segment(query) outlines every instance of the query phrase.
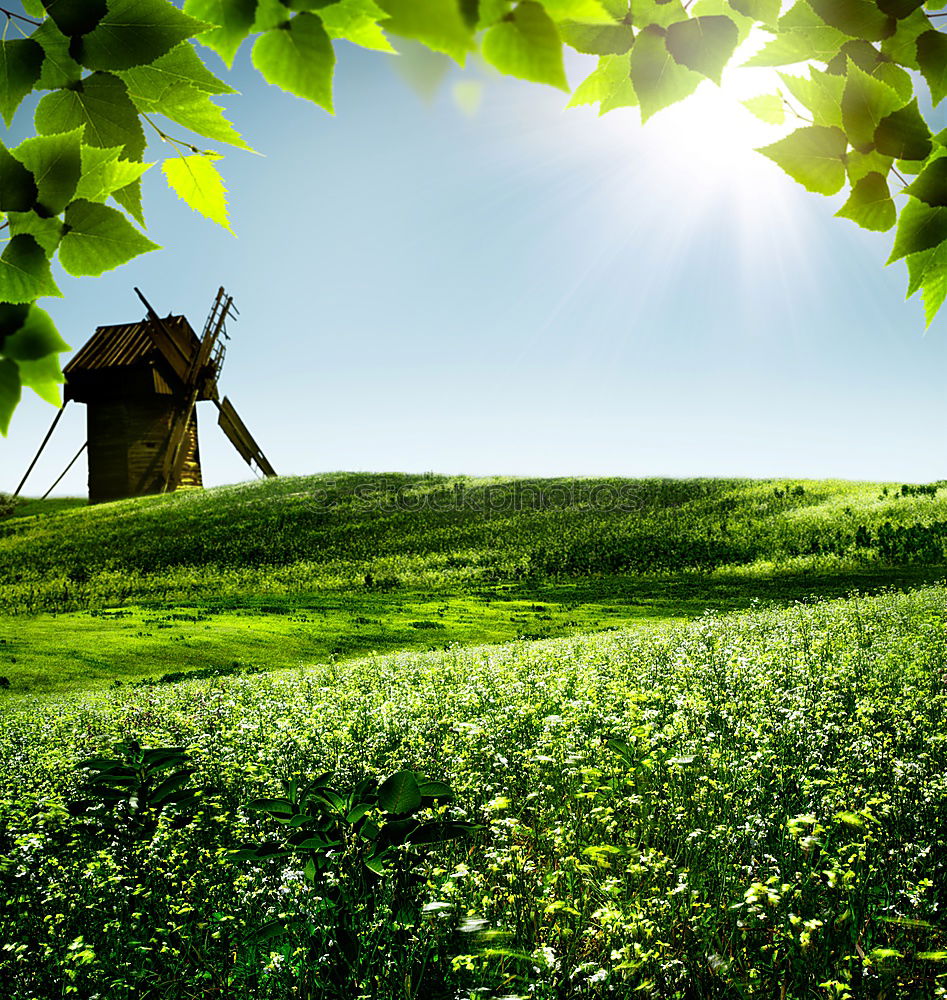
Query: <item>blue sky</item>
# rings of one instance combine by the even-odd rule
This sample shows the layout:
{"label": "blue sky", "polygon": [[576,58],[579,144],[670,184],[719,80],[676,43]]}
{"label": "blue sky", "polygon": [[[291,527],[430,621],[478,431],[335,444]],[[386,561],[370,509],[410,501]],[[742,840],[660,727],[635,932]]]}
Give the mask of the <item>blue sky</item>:
{"label": "blue sky", "polygon": [[[742,475],[926,481],[946,475],[944,378],[947,371],[947,318],[924,334],[920,301],[904,302],[905,266],[883,267],[892,234],[869,234],[832,215],[842,202],[805,193],[770,162],[736,143],[747,135],[715,136],[710,103],[660,114],[642,128],[633,109],[598,118],[593,108],[563,110],[565,95],[547,88],[490,77],[476,115],[463,112],[452,95],[455,73],[432,101],[424,101],[393,71],[390,58],[339,44],[335,118],[260,81],[243,52],[229,80],[244,93],[226,100],[233,120],[262,157],[234,151],[223,163],[236,238],[193,214],[168,191],[157,166],[147,177],[148,235],[165,247],[99,279],[59,279],[66,298],[45,303],[71,346],[79,348],[97,325],[137,320],[142,310],[131,288],[140,285],[160,312],[185,312],[199,328],[220,283],[232,293],[240,310],[221,383],[278,471],[289,474],[350,470],[539,475]],[[0,489],[13,489],[53,416],[52,408],[27,393],[0,448]],[[246,480],[250,472],[217,429],[215,410],[199,408],[205,483]],[[72,404],[25,493],[43,493],[84,439],[84,409]],[[81,460],[56,493],[84,494],[86,472]]]}

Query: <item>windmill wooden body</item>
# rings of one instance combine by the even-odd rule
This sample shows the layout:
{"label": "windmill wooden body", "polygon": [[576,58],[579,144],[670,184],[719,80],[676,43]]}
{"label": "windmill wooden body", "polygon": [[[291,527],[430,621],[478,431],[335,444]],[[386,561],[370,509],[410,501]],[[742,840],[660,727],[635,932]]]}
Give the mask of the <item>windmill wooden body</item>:
{"label": "windmill wooden body", "polygon": [[202,486],[196,404],[207,399],[217,404],[219,425],[247,463],[269,477],[276,473],[226,397],[219,399],[218,380],[226,351],[226,320],[236,313],[232,298],[221,287],[199,337],[184,316],[159,317],[136,288],[147,310],[145,319],[137,323],[100,327],[65,368],[64,405],[72,400],[86,405],[90,503]]}

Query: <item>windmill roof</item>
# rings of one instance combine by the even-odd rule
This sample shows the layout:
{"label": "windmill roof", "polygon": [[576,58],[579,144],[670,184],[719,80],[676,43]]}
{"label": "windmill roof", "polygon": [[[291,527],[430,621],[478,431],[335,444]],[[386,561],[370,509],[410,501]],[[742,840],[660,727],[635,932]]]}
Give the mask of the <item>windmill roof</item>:
{"label": "windmill roof", "polygon": [[[156,335],[160,335],[155,323],[148,321],[143,322],[98,327],[90,339],[69,362],[64,369],[65,375],[110,368],[130,367],[145,362],[149,363],[157,360],[170,361],[158,347]],[[160,322],[169,335],[174,351],[180,354],[180,362],[170,367],[186,370],[199,345],[198,338],[185,316],[168,316]]]}

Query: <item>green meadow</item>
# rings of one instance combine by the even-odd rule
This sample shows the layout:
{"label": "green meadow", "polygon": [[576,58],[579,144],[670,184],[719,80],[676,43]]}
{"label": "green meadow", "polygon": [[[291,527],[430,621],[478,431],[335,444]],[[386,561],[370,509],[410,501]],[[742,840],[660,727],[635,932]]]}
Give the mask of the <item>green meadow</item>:
{"label": "green meadow", "polygon": [[81,997],[390,998],[426,997],[877,998],[947,996],[947,728],[947,490],[939,484],[718,480],[524,480],[336,473],[88,506],[80,502],[24,502],[0,523],[0,985],[11,998]]}

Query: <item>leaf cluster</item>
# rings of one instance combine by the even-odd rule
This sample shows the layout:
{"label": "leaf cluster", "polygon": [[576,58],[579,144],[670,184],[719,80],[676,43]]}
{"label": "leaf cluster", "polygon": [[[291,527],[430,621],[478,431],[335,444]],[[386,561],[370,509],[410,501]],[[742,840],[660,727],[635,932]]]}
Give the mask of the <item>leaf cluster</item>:
{"label": "leaf cluster", "polygon": [[448,842],[465,836],[477,829],[472,824],[423,815],[454,797],[448,784],[428,779],[417,771],[399,770],[380,783],[375,778],[364,778],[347,791],[339,791],[330,785],[334,775],[328,772],[306,782],[296,778],[284,783],[284,797],[253,799],[247,807],[270,817],[286,830],[280,840],[245,846],[234,854],[238,859],[251,860],[296,856],[305,859],[304,878],[313,885],[346,859],[356,859],[368,886],[374,876],[386,875],[393,865],[417,860],[416,847]]}
{"label": "leaf cluster", "polygon": [[333,774],[324,773],[311,780],[293,779],[284,783],[284,797],[255,799],[248,803],[248,809],[266,815],[280,827],[280,838],[249,845],[232,853],[234,860],[264,862],[271,859],[292,858],[303,864],[303,877],[312,894],[312,912],[307,916],[279,916],[252,929],[249,938],[255,947],[294,934],[309,938],[313,961],[327,925],[337,943],[334,965],[323,969],[323,976],[342,987],[356,983],[365,967],[378,960],[365,938],[365,927],[375,921],[378,904],[383,895],[391,901],[392,912],[382,919],[394,918],[401,927],[415,927],[420,919],[424,851],[432,846],[466,837],[481,827],[445,817],[445,807],[454,798],[450,786],[411,770],[399,770],[381,782],[373,778],[363,778],[346,791],[332,787]]}
{"label": "leaf cluster", "polygon": [[[146,129],[175,150],[162,164],[169,186],[192,208],[229,229],[225,186],[218,170],[220,149],[205,150],[206,141],[249,149],[213,98],[235,91],[207,69],[191,43],[195,40],[231,65],[241,45],[252,39],[251,61],[265,80],[332,113],[336,52],[339,42],[392,53],[391,37],[409,38],[460,64],[475,51],[499,72],[571,92],[570,105],[597,104],[601,112],[638,105],[643,120],[692,94],[706,78],[716,83],[754,27],[770,34],[770,40],[748,64],[774,67],[808,63],[808,75],[782,75],[785,92],[760,95],[747,105],[768,122],[784,121],[787,110],[805,123],[762,151],[810,191],[849,195],[837,214],[871,230],[898,229],[890,260],[907,259],[910,295],[921,289],[929,324],[947,294],[947,167],[942,161],[947,137],[932,130],[920,109],[914,81],[921,74],[935,106],[947,95],[947,38],[932,18],[943,4],[936,0],[798,0],[786,10],[775,0],[566,0],[184,0],[181,10],[170,0],[24,0],[25,16],[7,13],[7,30],[0,44],[0,110],[8,126],[27,95],[42,92],[34,111],[36,135],[10,150],[0,144],[0,208],[10,235],[0,260],[0,432],[5,433],[23,384],[51,401],[58,400],[58,354],[67,349],[35,301],[60,294],[49,266],[55,258],[69,274],[94,277],[156,247],[143,233],[142,176],[145,171]],[[596,69],[572,91],[565,70],[565,48],[599,57]],[[892,177],[908,197],[900,211],[893,198]],[[26,357],[19,334],[31,330]],[[180,139],[166,130],[178,127],[191,135]]]}
{"label": "leaf cluster", "polygon": [[201,791],[187,786],[193,774],[185,748],[144,748],[135,740],[124,740],[114,744],[115,757],[98,756],[86,759],[75,766],[83,776],[81,792],[85,796],[70,803],[70,813],[93,819],[101,829],[126,839],[149,840],[153,837],[163,816],[175,827],[187,826],[201,802]]}

